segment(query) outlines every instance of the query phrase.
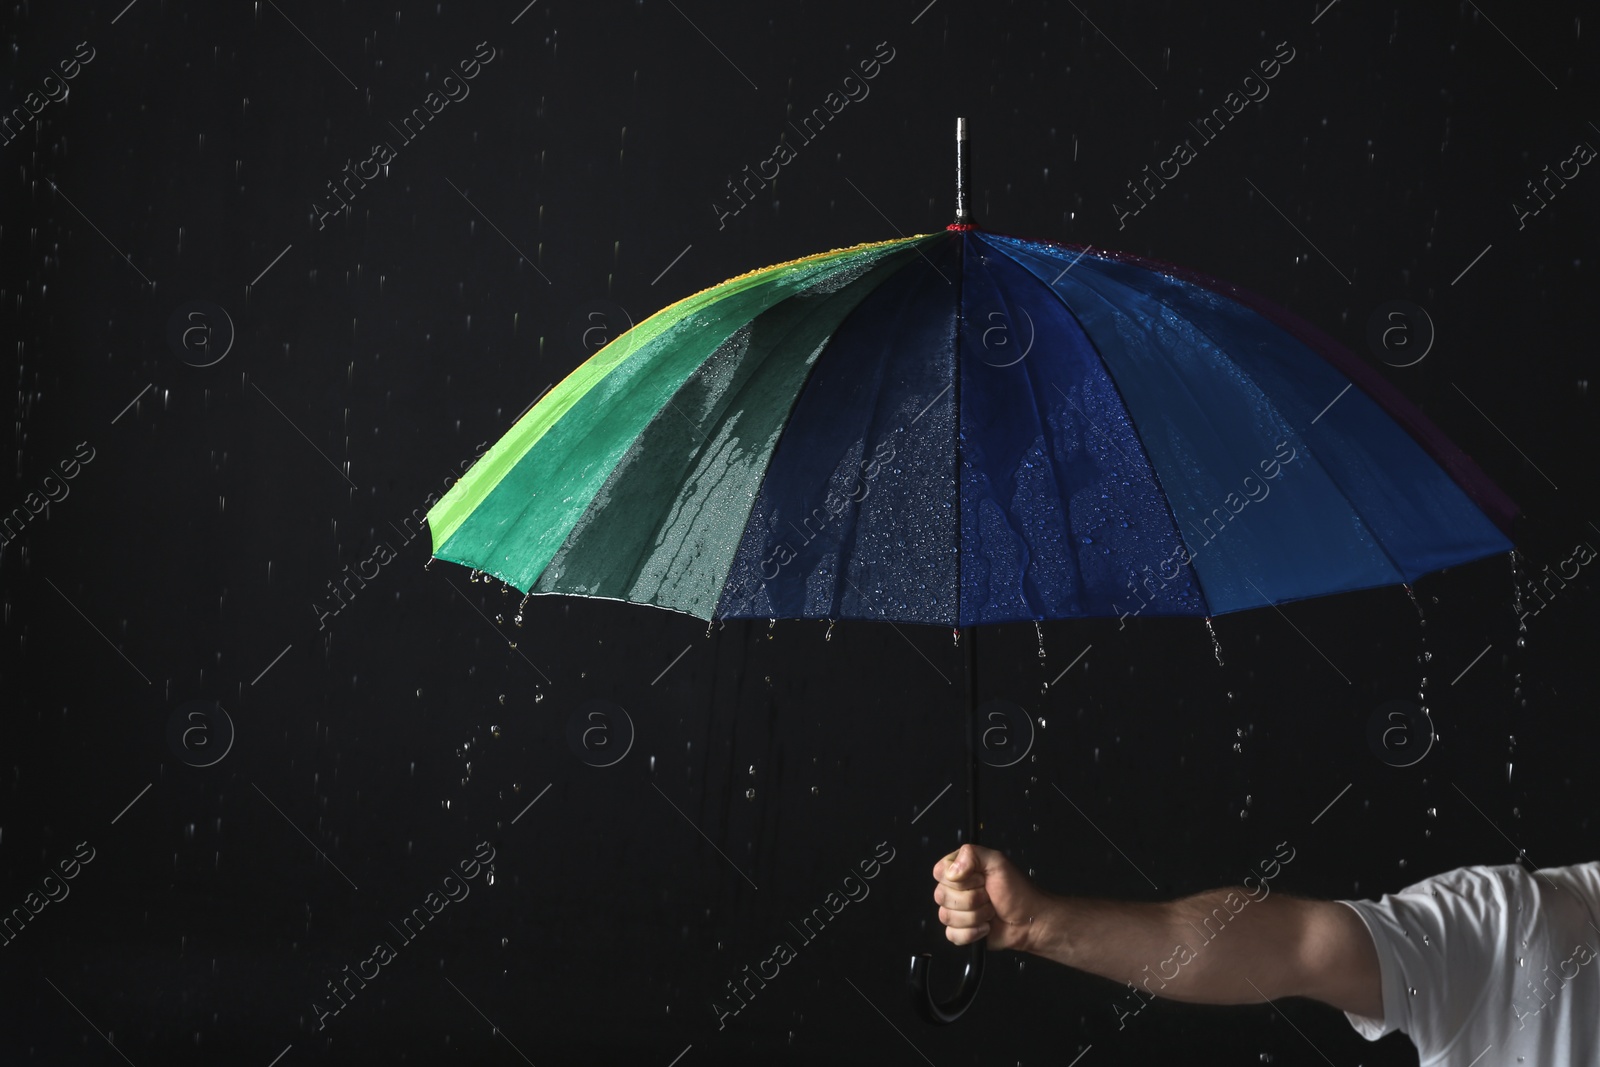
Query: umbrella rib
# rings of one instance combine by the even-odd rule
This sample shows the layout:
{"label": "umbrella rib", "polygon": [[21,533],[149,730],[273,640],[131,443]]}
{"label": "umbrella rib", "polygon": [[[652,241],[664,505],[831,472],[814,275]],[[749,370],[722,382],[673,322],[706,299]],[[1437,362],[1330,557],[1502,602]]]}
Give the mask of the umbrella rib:
{"label": "umbrella rib", "polygon": [[[1134,424],[1133,416],[1128,409],[1128,400],[1122,392],[1122,386],[1118,386],[1115,374],[1110,373],[1110,366],[1088,330],[1083,330],[1082,320],[1064,295],[1056,288],[1056,284],[1052,281],[1046,288],[1061,304],[1083,335],[1083,341],[1089,346],[1101,368],[1102,373],[1106,374],[1106,382],[1115,393],[1124,413],[1128,419],[1128,428],[1144,454],[1144,469],[1149,470],[1150,478],[1155,484],[1162,507],[1171,523],[1171,529],[1178,538],[1182,545],[1188,545],[1189,541],[1178,524],[1178,512],[1173,511],[1173,501],[1162,482],[1162,471],[1155,469],[1155,460],[1150,458],[1150,451],[1144,448],[1144,440],[1139,433],[1139,427]],[[1200,606],[1205,609],[1206,617],[1211,617],[1211,598],[1206,595],[1206,584],[1200,576],[1200,570],[1191,559],[1185,566],[1189,571],[1190,576],[1194,577],[1195,589],[1200,590]],[[1038,278],[1025,262],[1020,261],[1003,243],[989,242],[990,248],[995,248],[1037,280],[1042,283],[1044,278]],[[1077,266],[1084,253],[1078,253],[1077,259],[1072,260],[1072,267]],[[1066,270],[1062,270],[1061,274],[1056,275],[1056,282],[1067,274]],[[1112,601],[1112,609],[1115,609],[1115,601]],[[1103,431],[1110,438],[1109,432]]]}
{"label": "umbrella rib", "polygon": [[[1391,572],[1403,583],[1409,579],[1405,570],[1397,561],[1379,536],[1376,529],[1359,508],[1356,501],[1349,496],[1344,485],[1340,479],[1317,459],[1316,452],[1305,438],[1303,433],[1288,423],[1285,417],[1282,421],[1284,426],[1296,435],[1301,443],[1305,445],[1307,453],[1331,486],[1337,489],[1340,497],[1348,508],[1350,513],[1360,524],[1361,528],[1367,531],[1372,543],[1384,556],[1389,565]],[[1147,295],[1162,307],[1175,315],[1180,317],[1202,336],[1215,348],[1217,352],[1223,355],[1240,375],[1243,380],[1247,381],[1258,397],[1264,400],[1269,399],[1267,394],[1256,381],[1254,377],[1247,374],[1242,366],[1227,356],[1227,349],[1212,334],[1199,324],[1185,315],[1160,294],[1151,293]],[[1245,312],[1253,315],[1266,325],[1273,327],[1297,343],[1305,344],[1300,342],[1281,327],[1260,313],[1241,305]],[[1123,288],[1128,288],[1127,284],[1119,279],[1100,274],[1101,281]],[[1112,308],[1116,308],[1107,297],[1090,287],[1089,292]],[[1347,381],[1351,380],[1348,375],[1343,374],[1335,365],[1332,369],[1334,373]],[[1424,454],[1429,456],[1440,469],[1449,478],[1448,472],[1444,470],[1443,466],[1423,449]],[[1072,313],[1072,309],[1061,294],[1057,293],[1057,297],[1062,300],[1063,305]],[[1272,403],[1270,408],[1282,417],[1282,414],[1276,403]],[[1151,468],[1156,477],[1158,484],[1160,483],[1159,473],[1154,471],[1154,465],[1152,461]],[[1376,401],[1363,390],[1363,395],[1367,395],[1367,399],[1376,405]],[[1197,579],[1199,578],[1199,570],[1191,566]],[[1276,605],[1268,598],[1268,603]],[[1207,604],[1208,610],[1210,606],[1208,598]],[[1176,526],[1176,517],[1174,513],[1174,521]],[[1133,416],[1130,410],[1130,421]],[[1051,287],[1052,293],[1057,291]],[[1113,386],[1116,382],[1112,377]],[[1107,372],[1110,378],[1109,366]],[[1200,586],[1204,591],[1204,584]],[[1093,343],[1091,339],[1091,347]],[[1381,409],[1381,405],[1377,405]]]}
{"label": "umbrella rib", "polygon": [[[1049,410],[1033,369],[1039,361],[1026,361],[1027,350],[1013,365],[1018,365],[1038,431],[1038,439],[1043,443],[1044,459],[1058,502],[1066,546],[1074,576],[1073,591],[1080,607],[1087,592],[1082,554],[1077,540],[1073,535],[1074,517],[1071,507],[1071,490],[1063,483],[1061,466],[1057,462],[1054,448],[1055,440],[1049,425]],[[1051,611],[1037,572],[1030,576],[1030,566],[1024,564],[1018,590],[1025,599],[1036,599],[1046,618]],[[984,271],[996,294],[1002,294],[1001,305],[1007,307],[1016,306],[1031,322],[1026,303],[1007,293],[1010,288],[994,272]],[[1037,550],[1025,529],[1028,524],[1023,516],[1007,514],[1007,524],[1022,545],[1026,556],[1032,558]],[[1008,256],[1002,261],[1035,282],[1040,280]],[[1054,388],[1066,396],[1059,386],[1052,382]],[[985,269],[981,257],[977,269]]]}
{"label": "umbrella rib", "polygon": [[[432,508],[429,515],[449,513],[454,518],[436,527],[442,535],[437,544],[444,547],[505,478],[513,475],[565,413],[583,403],[586,397],[626,367],[672,329],[719,301],[778,281],[786,269],[821,265],[841,261],[861,253],[899,243],[894,241],[869,242],[772,265],[729,278],[669,304],[613,340],[539,396],[561,408],[561,412],[540,426],[522,424],[526,418],[538,423],[538,399],[526,409],[513,427]],[[498,470],[492,481],[485,478],[485,471]]]}
{"label": "umbrella rib", "polygon": [[[1234,301],[1244,313],[1252,315],[1296,344],[1303,346],[1330,366],[1336,377],[1344,380],[1348,384],[1310,423],[1315,424],[1348,390],[1349,385],[1359,384],[1356,379],[1314,346],[1256,307]],[[1368,531],[1373,543],[1382,553],[1400,582],[1406,583],[1409,577],[1352,498],[1346,492],[1344,484],[1317,459],[1316,452],[1305,442],[1309,454],[1331,484],[1337,489],[1362,527]],[[1361,394],[1383,414],[1390,419],[1445,476],[1452,483],[1476,505],[1474,497],[1452,471],[1423,441],[1412,429],[1388,410],[1388,406],[1364,385]],[[1169,277],[1176,283],[1193,287],[1204,292],[1227,296],[1221,290],[1202,277],[1185,277],[1181,268],[1169,268],[1161,264],[1145,264],[1133,257],[1128,264]],[[1206,338],[1223,354],[1227,352],[1211,333],[1185,316],[1185,321]],[[1161,295],[1147,294],[1163,307],[1178,315],[1178,310]],[[1264,399],[1267,395],[1256,383],[1254,378],[1245,374],[1237,362],[1230,360]],[[1103,280],[1126,288],[1126,282],[1101,274]]]}
{"label": "umbrella rib", "polygon": [[[881,612],[847,576],[849,570],[856,557],[863,512],[858,509],[853,520],[841,533],[841,539],[837,554],[839,577],[853,587],[869,607]],[[863,456],[866,451],[868,441],[872,439],[875,430],[879,429],[879,408],[875,405],[867,413],[861,442]],[[891,360],[880,360],[875,363],[870,388],[877,394],[890,372]],[[914,290],[901,296],[896,312],[896,323],[916,298]],[[918,413],[917,419],[912,419],[912,425],[945,394],[954,386],[954,381],[943,390]],[[839,599],[839,610],[843,613],[843,599],[836,583],[834,593]],[[890,437],[908,427],[899,426],[890,431]],[[943,278],[944,274],[935,267],[935,271]],[[959,533],[956,543],[959,549]],[[946,682],[950,685],[950,680],[946,677]]]}
{"label": "umbrella rib", "polygon": [[[1316,450],[1311,448],[1310,442],[1306,440],[1303,432],[1291,426],[1286,417],[1283,421],[1286,427],[1297,434],[1306,447],[1307,453],[1330,484],[1337,489],[1341,498],[1348,507],[1350,512],[1368,533],[1373,543],[1383,554],[1395,576],[1404,584],[1409,576],[1383,542],[1373,524],[1369,522],[1355,500],[1348,494],[1342,481],[1317,458]],[[1226,357],[1226,349],[1211,333],[1202,326],[1186,316],[1160,295],[1150,294],[1152,299],[1174,314],[1179,315],[1198,333],[1206,338],[1218,352]],[[1242,380],[1247,381],[1261,399],[1268,400],[1268,394],[1261,387],[1253,376],[1249,375],[1239,363],[1230,357],[1229,362],[1239,374]],[[1264,323],[1277,329],[1293,340],[1297,340],[1264,316],[1249,308],[1243,308],[1245,313],[1254,315]],[[1344,378],[1349,385],[1355,383],[1337,367],[1333,367],[1334,373]],[[1275,401],[1270,407],[1275,413],[1282,414]],[[1363,395],[1367,396],[1368,401],[1382,409],[1363,389]],[[1432,460],[1448,478],[1450,476],[1437,461]],[[1125,285],[1116,279],[1107,278],[1112,284]],[[1327,409],[1311,421],[1315,423]],[[1428,455],[1426,449],[1422,449],[1424,455]],[[1340,396],[1349,388],[1341,391]]]}
{"label": "umbrella rib", "polygon": [[[716,416],[711,423],[713,429],[727,425],[730,414],[737,418],[743,410],[738,401],[759,375],[753,371],[743,382],[722,395]],[[783,334],[768,346],[762,362],[772,357],[813,319],[828,312],[828,302],[838,294],[828,294],[818,307],[811,309],[791,323]],[[844,289],[884,271],[887,277],[903,267],[910,258],[900,259],[900,249],[886,249],[872,261]],[[726,338],[701,364],[694,369],[666,402],[698,432],[709,449],[715,442],[698,428],[674,401],[716,356],[727,343]],[[819,275],[782,300],[776,302],[750,320],[747,326],[790,300],[807,295],[819,286],[832,279],[834,270]],[[822,356],[820,349],[801,376],[789,409],[791,413]],[[770,467],[787,421],[786,417],[766,455],[761,475],[754,483],[758,489]],[[735,559],[759,497],[759,493],[752,495],[749,508],[744,515],[735,549]],[[714,616],[726,589],[728,575],[725,571],[711,610]],[[634,567],[626,585],[631,590],[638,583],[643,565],[642,561]],[[841,321],[848,318],[871,293],[871,288],[841,315]],[[659,539],[663,525],[670,519],[670,512],[659,517],[655,524],[654,535]],[[851,269],[855,261],[842,259],[835,266],[841,269]],[[597,498],[604,493],[609,477],[595,494]],[[821,346],[824,350],[829,342],[825,340]],[[739,334],[737,329],[729,338]],[[698,462],[705,462],[703,454]]]}

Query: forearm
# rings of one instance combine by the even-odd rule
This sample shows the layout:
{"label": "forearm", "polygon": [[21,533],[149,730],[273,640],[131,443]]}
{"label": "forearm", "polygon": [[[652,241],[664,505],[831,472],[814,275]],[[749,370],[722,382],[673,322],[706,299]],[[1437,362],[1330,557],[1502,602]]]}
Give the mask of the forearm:
{"label": "forearm", "polygon": [[1171,902],[1133,903],[1051,895],[1035,922],[1040,927],[1030,951],[1045,958],[1125,984],[1130,983],[1145,994],[1186,1001],[1219,1004],[1254,1003],[1297,992],[1288,987],[1297,949],[1292,912],[1301,902],[1280,894],[1251,896],[1244,888],[1216,889]]}

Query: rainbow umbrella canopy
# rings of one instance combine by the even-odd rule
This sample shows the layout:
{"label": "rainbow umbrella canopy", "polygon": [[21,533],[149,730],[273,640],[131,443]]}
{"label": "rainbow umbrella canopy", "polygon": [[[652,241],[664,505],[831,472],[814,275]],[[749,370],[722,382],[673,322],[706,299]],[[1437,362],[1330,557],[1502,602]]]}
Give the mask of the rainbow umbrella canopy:
{"label": "rainbow umbrella canopy", "polygon": [[872,619],[951,626],[1092,616],[1207,615],[1410,581],[1435,570],[1508,550],[1513,505],[1398,392],[1314,327],[1227,283],[1140,257],[1008,237],[957,224],[946,231],[856,246],[753,271],[671,305],[613,341],[548,391],[428,513],[434,553],[530,592],[610,598],[673,609],[701,618]]}
{"label": "rainbow umbrella canopy", "polygon": [[[869,619],[959,627],[965,647],[969,760],[966,840],[977,841],[976,624],[1086,617],[1205,616],[1410,581],[1443,568],[1507,551],[1515,506],[1401,394],[1325,334],[1262,299],[1219,280],[1137,256],[986,233],[969,222],[958,176],[957,221],[943,231],[830,251],[739,276],[667,307],[607,345],[541,397],[428,513],[434,553],[533,594],[567,594],[652,604],[702,618]],[[973,1001],[983,970],[983,941],[975,942],[955,995],[939,1003],[929,991],[927,954],[911,958],[911,1000],[926,1022],[950,1023]]]}

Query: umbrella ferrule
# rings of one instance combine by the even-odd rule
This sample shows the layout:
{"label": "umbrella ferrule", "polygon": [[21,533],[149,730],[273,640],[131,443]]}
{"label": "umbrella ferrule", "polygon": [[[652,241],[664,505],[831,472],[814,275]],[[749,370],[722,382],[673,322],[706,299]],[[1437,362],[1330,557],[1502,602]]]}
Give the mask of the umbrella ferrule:
{"label": "umbrella ferrule", "polygon": [[960,227],[972,226],[972,221],[967,208],[966,191],[966,148],[967,136],[965,117],[958,117],[956,121],[956,211],[953,226]]}

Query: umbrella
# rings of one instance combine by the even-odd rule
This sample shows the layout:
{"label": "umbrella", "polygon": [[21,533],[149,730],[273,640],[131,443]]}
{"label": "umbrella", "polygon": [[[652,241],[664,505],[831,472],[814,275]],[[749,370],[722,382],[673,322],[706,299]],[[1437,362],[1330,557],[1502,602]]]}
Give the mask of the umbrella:
{"label": "umbrella", "polygon": [[[869,619],[952,626],[965,646],[969,745],[967,841],[977,839],[975,626],[1025,620],[1151,615],[1209,616],[1342,592],[1411,582],[1432,571],[1506,551],[1515,506],[1407,400],[1328,336],[1256,296],[1208,276],[1133,255],[986,233],[966,215],[959,119],[957,220],[944,231],[858,245],[755,270],[670,305],[597,352],[530,407],[428,513],[434,555],[495,577],[526,593],[611,598],[672,609],[700,618]],[[973,1001],[984,967],[978,941],[952,998],[937,1002],[928,988],[928,955],[912,958],[911,997],[925,1020],[948,1023]]]}

